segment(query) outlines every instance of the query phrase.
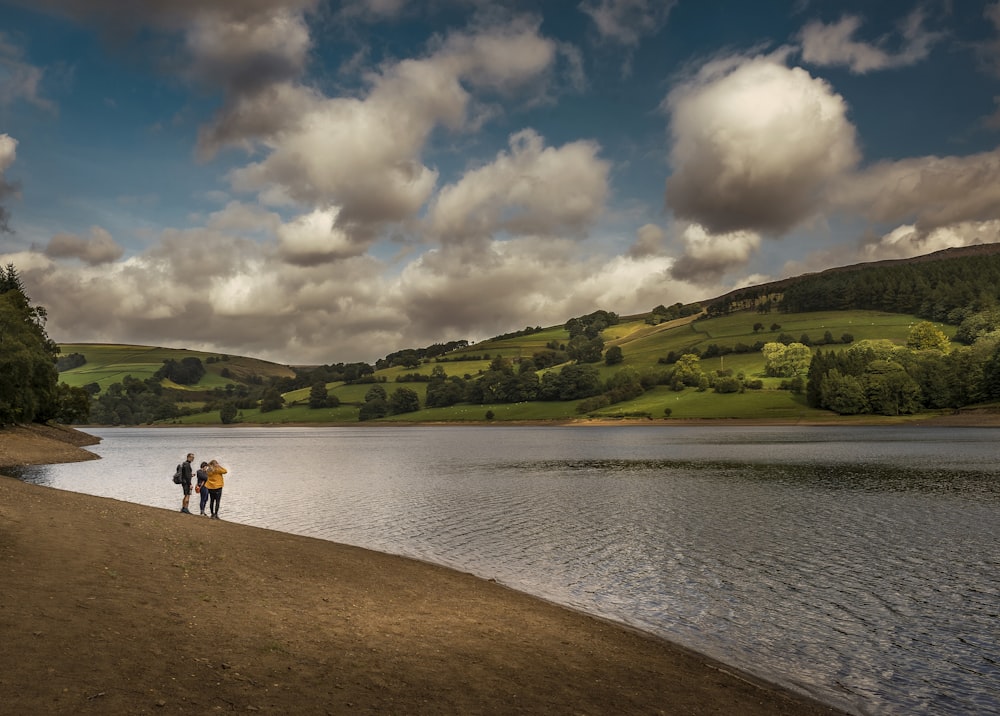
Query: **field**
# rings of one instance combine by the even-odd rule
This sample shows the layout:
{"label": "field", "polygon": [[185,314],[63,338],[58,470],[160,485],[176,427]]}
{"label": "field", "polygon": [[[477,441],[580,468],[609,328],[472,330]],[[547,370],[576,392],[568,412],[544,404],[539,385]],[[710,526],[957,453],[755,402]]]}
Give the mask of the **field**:
{"label": "field", "polygon": [[[904,345],[912,325],[921,319],[908,315],[868,311],[829,312],[797,314],[772,314],[740,313],[717,318],[697,320],[690,317],[654,326],[647,324],[642,316],[624,319],[601,334],[607,346],[618,345],[625,359],[618,365],[595,364],[604,380],[625,367],[643,373],[663,373],[671,369],[659,360],[672,352],[678,355],[696,349],[703,352],[714,344],[724,354],[699,361],[705,373],[723,370],[762,381],[763,389],[724,394],[690,388],[678,392],[661,385],[628,402],[617,403],[586,414],[595,419],[637,418],[664,419],[666,409],[673,419],[729,418],[821,420],[833,417],[829,412],[808,408],[802,396],[779,388],[783,380],[765,376],[761,352],[730,353],[729,349],[777,340],[782,333],[804,343],[818,344],[831,337],[835,342],[818,346],[824,350],[845,350],[851,345],[841,341],[848,334],[855,342],[866,339],[885,339]],[[290,367],[238,356],[221,356],[193,351],[136,346],[78,344],[61,346],[63,353],[80,352],[87,356],[87,365],[62,373],[61,378],[72,386],[96,382],[102,389],[128,375],[142,379],[153,375],[165,359],[195,356],[202,359],[208,373],[192,390],[211,389],[251,376],[292,376]],[[411,374],[428,375],[438,366],[450,375],[472,378],[488,370],[491,360],[500,355],[515,362],[529,359],[552,342],[565,344],[569,337],[564,327],[551,327],[530,335],[481,342],[411,368],[393,367],[375,372],[388,394],[403,386],[415,391],[424,404],[426,382],[396,380]],[[570,420],[582,417],[576,410],[580,401],[550,402],[535,401],[512,404],[479,405],[461,404],[447,408],[425,409],[383,419],[388,423],[429,422]],[[339,408],[309,409],[309,387],[284,393],[285,407],[262,414],[257,408],[240,411],[237,421],[251,424],[356,423],[358,410],[371,384],[328,383],[327,390],[341,401]],[[178,424],[212,424],[221,422],[218,413],[199,413],[171,421]],[[954,327],[937,325],[947,335],[953,335]],[[227,368],[229,379],[221,374]]]}
{"label": "field", "polygon": [[[196,386],[182,386],[166,381],[163,386],[181,390],[203,390],[238,382],[255,375],[265,378],[273,376],[293,376],[295,372],[286,366],[252,358],[200,352],[191,350],[129,345],[105,344],[84,344],[60,344],[61,355],[77,353],[84,355],[87,361],[85,365],[60,373],[60,380],[73,387],[79,387],[95,383],[103,390],[114,383],[121,383],[126,376],[139,380],[150,378],[161,368],[166,360],[180,361],[186,357],[196,357],[201,360],[207,373]],[[222,372],[227,368],[231,378],[223,377]]]}

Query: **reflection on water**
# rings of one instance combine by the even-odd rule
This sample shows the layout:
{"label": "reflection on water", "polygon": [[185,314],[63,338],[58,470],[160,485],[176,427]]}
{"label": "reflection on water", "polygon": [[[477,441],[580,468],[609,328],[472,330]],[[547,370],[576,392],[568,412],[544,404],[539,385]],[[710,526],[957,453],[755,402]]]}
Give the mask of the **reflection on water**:
{"label": "reflection on water", "polygon": [[192,450],[199,460],[217,457],[230,469],[221,507],[225,519],[411,556],[479,574],[545,598],[651,631],[857,713],[960,714],[1000,712],[1000,563],[1000,488],[993,430],[890,428],[402,428],[102,429],[101,461],[26,469],[21,478],[57,487],[178,510],[180,492],[170,481],[174,465]]}

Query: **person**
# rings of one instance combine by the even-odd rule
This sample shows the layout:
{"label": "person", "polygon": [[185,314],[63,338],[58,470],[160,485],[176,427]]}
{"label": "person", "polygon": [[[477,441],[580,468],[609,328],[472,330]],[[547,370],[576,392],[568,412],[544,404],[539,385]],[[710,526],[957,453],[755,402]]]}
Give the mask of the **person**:
{"label": "person", "polygon": [[196,491],[200,496],[200,516],[206,516],[205,508],[209,500],[209,493],[205,486],[208,476],[206,470],[208,463],[203,461],[197,471],[196,476],[197,480],[196,485]]}
{"label": "person", "polygon": [[207,479],[203,488],[208,490],[209,494],[211,519],[220,519],[218,515],[224,483],[223,475],[227,474],[228,470],[224,467],[220,465],[216,459],[212,459],[206,469]]}
{"label": "person", "polygon": [[189,453],[181,466],[181,485],[183,493],[182,505],[180,513],[191,514],[188,508],[192,486],[192,473],[193,475],[192,463],[195,457],[193,453]]}

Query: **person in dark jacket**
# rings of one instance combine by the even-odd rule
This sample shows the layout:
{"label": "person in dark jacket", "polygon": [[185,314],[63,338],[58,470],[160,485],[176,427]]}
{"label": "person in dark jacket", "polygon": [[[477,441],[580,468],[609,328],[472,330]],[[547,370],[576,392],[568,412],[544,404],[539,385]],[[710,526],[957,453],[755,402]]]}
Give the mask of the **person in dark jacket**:
{"label": "person in dark jacket", "polygon": [[197,480],[196,485],[196,491],[200,496],[200,516],[207,516],[205,510],[209,500],[210,492],[204,487],[208,477],[206,470],[208,463],[203,461],[196,473]]}
{"label": "person in dark jacket", "polygon": [[181,485],[183,493],[181,512],[187,514],[191,514],[188,508],[192,486],[192,480],[193,472],[192,463],[194,459],[194,454],[189,453],[181,466]]}

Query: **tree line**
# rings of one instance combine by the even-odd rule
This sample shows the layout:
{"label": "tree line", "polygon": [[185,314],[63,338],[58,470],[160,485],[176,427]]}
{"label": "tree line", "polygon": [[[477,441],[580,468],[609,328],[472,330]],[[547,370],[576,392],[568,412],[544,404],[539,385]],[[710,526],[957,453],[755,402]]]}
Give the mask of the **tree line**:
{"label": "tree line", "polygon": [[1000,253],[982,253],[935,260],[892,263],[885,265],[863,265],[846,269],[837,269],[739,290],[710,303],[706,311],[710,317],[746,310],[756,310],[763,313],[774,311],[793,313],[833,310],[874,310],[915,315],[930,321],[958,325],[971,316],[996,308],[1000,303]]}
{"label": "tree line", "polygon": [[50,339],[45,330],[47,315],[44,307],[32,305],[14,265],[10,264],[0,268],[0,426],[55,421],[66,423],[79,422],[88,418],[89,396],[85,391],[59,382],[56,364],[59,351],[57,344]]}

